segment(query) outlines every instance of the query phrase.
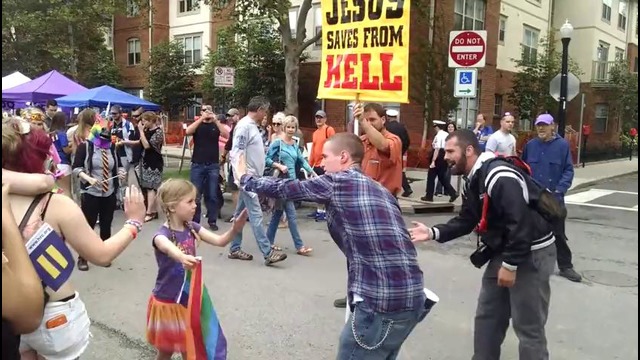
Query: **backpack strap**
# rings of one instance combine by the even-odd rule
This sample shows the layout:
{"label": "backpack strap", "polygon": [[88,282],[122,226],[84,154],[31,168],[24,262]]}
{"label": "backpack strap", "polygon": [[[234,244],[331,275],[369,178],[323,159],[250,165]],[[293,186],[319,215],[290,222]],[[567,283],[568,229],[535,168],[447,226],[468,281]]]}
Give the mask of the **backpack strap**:
{"label": "backpack strap", "polygon": [[[32,215],[36,208],[39,204],[42,199],[47,193],[43,193],[38,195],[33,199],[33,200],[30,205],[23,217],[18,227],[18,228],[21,234],[22,233]],[[45,210],[46,212],[46,206],[41,215],[42,217],[44,213]],[[47,201],[47,207],[49,201]],[[53,193],[48,193],[51,194]]]}

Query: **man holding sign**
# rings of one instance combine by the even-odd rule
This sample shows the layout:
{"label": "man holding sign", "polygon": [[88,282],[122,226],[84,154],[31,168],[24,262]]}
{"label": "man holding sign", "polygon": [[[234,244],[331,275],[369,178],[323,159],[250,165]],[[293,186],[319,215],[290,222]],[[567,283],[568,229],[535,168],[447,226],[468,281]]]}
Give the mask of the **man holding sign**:
{"label": "man holding sign", "polygon": [[364,106],[359,103],[354,106],[353,114],[359,123],[360,128],[363,134],[360,138],[363,142],[365,150],[364,157],[362,161],[362,169],[365,174],[381,184],[395,196],[399,193],[402,187],[402,172],[403,168],[402,157],[402,143],[399,137],[391,133],[385,128],[386,116],[386,111],[379,103],[370,103]]}

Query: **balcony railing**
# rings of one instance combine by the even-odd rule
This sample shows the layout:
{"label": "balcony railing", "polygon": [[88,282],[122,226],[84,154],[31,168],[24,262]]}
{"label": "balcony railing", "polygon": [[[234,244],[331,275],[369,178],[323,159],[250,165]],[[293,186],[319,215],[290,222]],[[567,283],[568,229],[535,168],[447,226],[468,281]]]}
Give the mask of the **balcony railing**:
{"label": "balcony railing", "polygon": [[612,70],[616,63],[616,61],[593,61],[591,81],[593,85],[605,86],[609,83],[611,70]]}

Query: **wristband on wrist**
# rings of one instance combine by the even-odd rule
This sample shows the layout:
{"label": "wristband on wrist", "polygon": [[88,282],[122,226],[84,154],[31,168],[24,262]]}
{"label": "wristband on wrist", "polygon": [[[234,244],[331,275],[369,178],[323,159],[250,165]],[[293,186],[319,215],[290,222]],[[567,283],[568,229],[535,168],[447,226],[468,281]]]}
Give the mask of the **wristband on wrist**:
{"label": "wristband on wrist", "polygon": [[142,223],[136,220],[132,219],[129,219],[125,221],[125,225],[129,225],[133,226],[136,230],[136,232],[141,232],[142,230]]}

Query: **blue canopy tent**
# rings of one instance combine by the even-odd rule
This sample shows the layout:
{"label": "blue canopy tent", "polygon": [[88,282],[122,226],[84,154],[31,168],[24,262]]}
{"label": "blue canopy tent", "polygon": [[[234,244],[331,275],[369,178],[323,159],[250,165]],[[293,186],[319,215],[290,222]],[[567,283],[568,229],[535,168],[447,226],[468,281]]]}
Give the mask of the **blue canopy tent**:
{"label": "blue canopy tent", "polygon": [[98,107],[103,108],[107,107],[109,103],[112,105],[119,105],[125,108],[131,108],[141,106],[146,110],[159,110],[160,106],[125,92],[106,85],[81,92],[57,98],[58,105],[64,107]]}

